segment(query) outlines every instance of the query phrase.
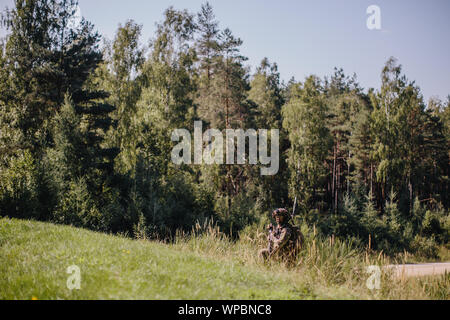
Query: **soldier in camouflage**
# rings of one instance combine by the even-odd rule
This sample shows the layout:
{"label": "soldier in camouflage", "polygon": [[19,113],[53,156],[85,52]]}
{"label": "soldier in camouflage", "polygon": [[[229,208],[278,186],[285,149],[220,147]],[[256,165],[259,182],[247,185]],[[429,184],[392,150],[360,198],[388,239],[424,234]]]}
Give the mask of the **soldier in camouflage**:
{"label": "soldier in camouflage", "polygon": [[290,217],[287,210],[283,208],[280,208],[273,211],[272,216],[277,221],[277,225],[275,228],[271,223],[267,228],[269,232],[268,239],[268,247],[259,251],[259,256],[264,259],[271,258],[275,256],[285,259],[292,260],[296,255],[301,246],[302,238],[298,228],[292,226],[289,222]]}

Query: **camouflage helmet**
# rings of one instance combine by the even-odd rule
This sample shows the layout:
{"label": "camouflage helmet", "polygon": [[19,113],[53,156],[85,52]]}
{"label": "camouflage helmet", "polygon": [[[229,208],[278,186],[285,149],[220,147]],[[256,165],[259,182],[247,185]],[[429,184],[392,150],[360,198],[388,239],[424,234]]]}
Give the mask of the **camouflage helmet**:
{"label": "camouflage helmet", "polygon": [[272,217],[275,218],[277,216],[284,216],[285,219],[289,219],[289,215],[288,211],[284,208],[277,208],[279,209],[275,209],[272,213]]}

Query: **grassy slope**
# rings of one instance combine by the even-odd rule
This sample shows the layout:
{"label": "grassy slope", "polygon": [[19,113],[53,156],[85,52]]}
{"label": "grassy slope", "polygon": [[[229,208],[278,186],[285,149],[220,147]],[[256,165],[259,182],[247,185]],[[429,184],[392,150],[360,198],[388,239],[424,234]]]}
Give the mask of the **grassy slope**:
{"label": "grassy slope", "polygon": [[[264,265],[255,260],[256,248],[261,244],[245,241],[235,244],[217,238],[199,237],[169,245],[150,241],[136,240],[47,223],[0,218],[0,299],[215,299],[374,299],[448,298],[449,276],[439,279],[428,279],[417,281],[397,282],[385,279],[380,291],[369,291],[365,285],[367,275],[362,272],[352,272],[348,269],[360,265],[361,256],[346,254],[345,243],[339,247],[323,247],[319,256],[310,253],[312,248],[305,249],[302,258],[304,262],[301,267],[292,270],[276,263]],[[69,265],[78,265],[81,270],[81,289],[70,291],[65,284],[69,276],[66,272]]]}
{"label": "grassy slope", "polygon": [[[160,243],[145,241],[138,241],[65,226],[57,226],[52,224],[3,218],[0,222],[0,299],[30,299],[34,297],[40,299],[238,299],[286,299],[311,298],[306,296],[290,283],[289,279],[282,276],[274,276],[260,270],[253,270],[243,265],[232,262],[217,261],[192,252],[184,252]],[[66,268],[72,264],[79,265],[81,272],[81,289],[70,291],[66,286],[67,277]]]}

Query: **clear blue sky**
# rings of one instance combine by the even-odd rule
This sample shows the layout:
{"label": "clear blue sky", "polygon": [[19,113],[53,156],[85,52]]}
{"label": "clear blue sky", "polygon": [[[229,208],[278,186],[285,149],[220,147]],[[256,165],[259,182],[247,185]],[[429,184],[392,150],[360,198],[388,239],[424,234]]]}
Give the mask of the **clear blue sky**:
{"label": "clear blue sky", "polygon": [[[310,74],[315,74],[321,77],[331,74],[334,67],[342,67],[347,74],[356,73],[362,86],[379,88],[380,83],[380,72],[385,61],[391,56],[396,57],[403,66],[403,71],[409,79],[414,80],[421,88],[426,100],[431,96],[437,95],[443,100],[450,92],[450,1],[446,0],[398,0],[394,1],[370,0],[333,0],[301,1],[280,0],[276,1],[258,0],[210,0],[221,28],[229,27],[233,33],[244,41],[241,52],[249,58],[248,64],[254,67],[266,56],[272,61],[278,64],[282,79],[288,81],[293,75],[298,81]],[[155,0],[79,0],[82,15],[95,24],[100,33],[112,40],[118,24],[130,18],[143,25],[143,41],[147,42],[155,30],[155,22],[160,21],[164,10],[171,5],[178,9],[187,9],[191,12],[197,12],[204,0],[183,1],[179,0],[161,1]],[[373,3],[381,8],[381,30],[369,30],[366,26],[367,15],[366,8]],[[0,0],[1,8],[12,5],[13,0]]]}

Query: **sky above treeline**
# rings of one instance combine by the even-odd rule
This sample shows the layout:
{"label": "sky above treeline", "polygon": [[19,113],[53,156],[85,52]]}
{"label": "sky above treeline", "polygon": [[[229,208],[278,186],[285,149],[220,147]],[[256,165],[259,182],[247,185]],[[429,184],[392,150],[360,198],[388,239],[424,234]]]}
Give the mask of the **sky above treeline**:
{"label": "sky above treeline", "polygon": [[[303,80],[307,75],[314,74],[320,77],[332,75],[334,67],[343,68],[345,73],[349,75],[356,73],[361,86],[366,89],[370,87],[379,88],[381,70],[386,60],[391,56],[395,56],[403,67],[403,73],[420,87],[426,101],[433,96],[437,96],[443,100],[450,94],[450,0],[400,0],[392,1],[370,0],[347,0],[343,1],[329,0],[310,1],[290,0],[267,1],[259,0],[210,0],[221,29],[229,27],[235,35],[243,40],[241,52],[250,59],[246,63],[251,66],[253,71],[264,57],[278,64],[281,77],[286,82],[293,76],[297,80]],[[179,9],[186,9],[193,13],[198,12],[204,0],[151,0],[78,0],[82,16],[94,23],[98,31],[108,39],[113,39],[119,23],[123,23],[128,19],[132,19],[143,26],[142,42],[146,44],[156,30],[155,23],[162,20],[164,10],[170,6]],[[366,22],[370,15],[365,12],[370,5],[376,5],[380,8],[381,30],[368,30]],[[13,6],[14,0],[0,0],[0,9]],[[5,36],[5,30],[0,30],[0,36]]]}

